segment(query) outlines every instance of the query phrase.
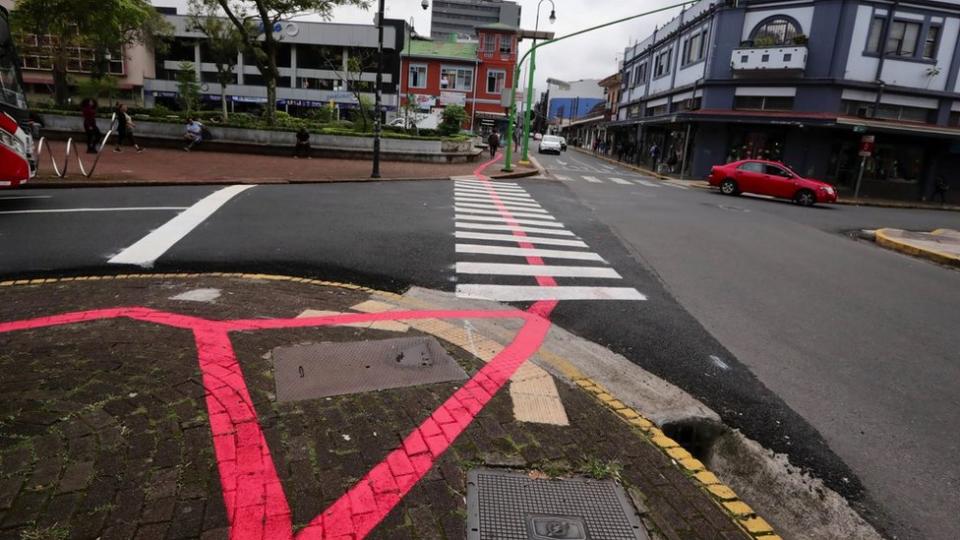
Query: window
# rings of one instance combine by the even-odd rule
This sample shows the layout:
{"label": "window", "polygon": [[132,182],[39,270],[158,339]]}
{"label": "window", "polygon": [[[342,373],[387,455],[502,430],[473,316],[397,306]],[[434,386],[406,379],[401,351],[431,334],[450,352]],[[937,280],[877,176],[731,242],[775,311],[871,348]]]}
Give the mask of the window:
{"label": "window", "polygon": [[847,100],[843,100],[842,107],[845,114],[853,116],[882,118],[882,119],[907,121],[927,123],[935,123],[936,119],[936,110],[905,106],[888,104],[880,104],[876,111],[875,115],[872,113],[874,108],[874,103],[870,102]]}
{"label": "window", "polygon": [[512,36],[503,35],[499,37],[500,45],[499,49],[501,55],[508,55],[512,54],[513,39]]}
{"label": "window", "polygon": [[704,58],[706,46],[706,32],[702,31],[690,37],[684,44],[682,54],[682,65],[692,64],[698,62]]}
{"label": "window", "polygon": [[764,165],[765,173],[769,175],[787,178],[791,178],[794,176],[784,169],[778,166],[766,164]]}
{"label": "window", "polygon": [[659,106],[649,107],[646,110],[646,116],[650,117],[651,116],[657,116],[666,114],[669,112],[667,103]]}
{"label": "window", "polygon": [[676,112],[691,111],[700,109],[702,101],[700,97],[695,98],[691,98],[675,101],[671,105],[671,112]]}
{"label": "window", "polygon": [[658,53],[655,58],[654,78],[658,78],[666,75],[670,73],[672,49],[667,49]]}
{"label": "window", "polygon": [[492,35],[486,34],[481,34],[480,39],[480,46],[481,52],[488,53],[493,53],[496,48],[496,37]]}
{"label": "window", "polygon": [[778,16],[767,20],[756,27],[752,34],[752,39],[755,47],[767,47],[792,44],[794,43],[794,38],[801,35],[801,30],[793,20],[786,17]]}
{"label": "window", "polygon": [[297,44],[297,65],[298,69],[335,70],[343,71],[343,48],[318,45],[311,45]]}
{"label": "window", "polygon": [[937,51],[938,40],[940,33],[940,27],[936,26],[930,26],[927,31],[924,43],[923,54],[923,58],[929,59],[933,59]]}
{"label": "window", "polygon": [[951,127],[960,127],[960,112],[956,111],[951,112],[948,120],[948,125]]}
{"label": "window", "polygon": [[921,23],[917,22],[899,21],[893,21],[891,24],[885,50],[886,54],[898,56],[911,57],[915,54],[921,27]]}
{"label": "window", "polygon": [[880,42],[882,37],[885,20],[883,17],[874,17],[872,20],[868,35],[866,50],[867,53],[880,54]]}
{"label": "window", "polygon": [[427,65],[409,65],[408,82],[408,88],[426,88],[427,84]]}
{"label": "window", "polygon": [[303,89],[324,90],[333,90],[335,86],[339,85],[340,80],[314,78],[310,77],[298,77],[298,87]]}
{"label": "window", "polygon": [[487,85],[486,92],[494,94],[500,94],[504,88],[505,82],[505,71],[497,70],[492,70],[487,72]]}
{"label": "window", "polygon": [[735,96],[734,109],[743,110],[792,110],[793,106],[794,98],[789,96]]}
{"label": "window", "polygon": [[453,90],[468,91],[472,90],[472,84],[473,70],[469,68],[443,67],[441,77],[441,88],[449,90]]}
{"label": "window", "polygon": [[756,162],[747,162],[738,167],[738,170],[749,172],[762,173],[766,170],[764,164]]}

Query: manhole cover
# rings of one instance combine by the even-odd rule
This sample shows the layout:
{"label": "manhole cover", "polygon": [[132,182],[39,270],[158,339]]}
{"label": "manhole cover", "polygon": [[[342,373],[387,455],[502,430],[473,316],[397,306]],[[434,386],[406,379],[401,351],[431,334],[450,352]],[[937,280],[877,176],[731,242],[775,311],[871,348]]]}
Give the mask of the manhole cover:
{"label": "manhole cover", "polygon": [[466,373],[432,336],[353,342],[323,342],[274,348],[272,353],[278,401],[292,401],[410,386],[467,379]]}
{"label": "manhole cover", "polygon": [[645,540],[649,538],[636,511],[619,485],[614,482],[579,478],[559,480],[533,479],[524,474],[485,469],[476,469],[468,472],[467,503],[467,540]]}

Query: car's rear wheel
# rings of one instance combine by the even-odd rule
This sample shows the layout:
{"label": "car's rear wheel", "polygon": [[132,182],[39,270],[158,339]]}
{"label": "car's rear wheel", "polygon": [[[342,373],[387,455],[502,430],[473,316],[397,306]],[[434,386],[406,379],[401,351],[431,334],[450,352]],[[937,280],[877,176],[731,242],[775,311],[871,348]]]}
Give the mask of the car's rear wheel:
{"label": "car's rear wheel", "polygon": [[794,201],[798,204],[802,206],[813,206],[816,202],[816,196],[814,192],[810,190],[806,189],[802,189],[797,192],[794,197]]}
{"label": "car's rear wheel", "polygon": [[720,185],[720,190],[723,194],[728,195],[735,195],[739,194],[737,183],[733,180],[728,178],[722,181]]}

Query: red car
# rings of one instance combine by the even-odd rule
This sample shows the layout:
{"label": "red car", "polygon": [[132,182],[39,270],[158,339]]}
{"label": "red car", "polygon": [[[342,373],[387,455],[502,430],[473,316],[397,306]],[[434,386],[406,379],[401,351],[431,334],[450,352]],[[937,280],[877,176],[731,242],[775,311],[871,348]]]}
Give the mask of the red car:
{"label": "red car", "polygon": [[817,203],[828,203],[837,201],[836,189],[830,184],[817,180],[802,177],[780,162],[760,160],[742,160],[712,167],[708,179],[710,185],[719,188],[722,193],[728,195],[737,195],[741,193],[751,193],[789,199],[803,206],[811,206]]}

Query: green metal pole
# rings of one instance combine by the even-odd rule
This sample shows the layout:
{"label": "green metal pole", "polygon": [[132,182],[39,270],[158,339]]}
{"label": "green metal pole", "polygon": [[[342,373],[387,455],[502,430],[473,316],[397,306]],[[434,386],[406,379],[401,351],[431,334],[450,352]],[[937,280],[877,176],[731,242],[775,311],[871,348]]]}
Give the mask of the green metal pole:
{"label": "green metal pole", "polygon": [[535,49],[532,49],[532,53],[530,57],[528,69],[529,73],[529,77],[524,114],[524,125],[522,147],[522,155],[520,163],[525,164],[529,164],[529,155],[528,151],[530,134],[530,127],[533,87],[534,83],[534,73],[536,66],[536,56]]}
{"label": "green metal pole", "polygon": [[[616,20],[582,30],[576,32],[534,45],[520,59],[515,70],[511,92],[511,100],[510,115],[508,127],[509,132],[508,136],[512,136],[513,131],[515,127],[514,120],[516,105],[516,92],[520,76],[520,67],[527,57],[535,53],[536,49],[563,40],[606,27],[645,16],[692,4],[696,1],[686,1]],[[507,172],[512,171],[512,144],[506,144],[507,150],[505,156],[505,165],[502,171]]]}

